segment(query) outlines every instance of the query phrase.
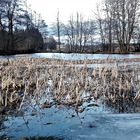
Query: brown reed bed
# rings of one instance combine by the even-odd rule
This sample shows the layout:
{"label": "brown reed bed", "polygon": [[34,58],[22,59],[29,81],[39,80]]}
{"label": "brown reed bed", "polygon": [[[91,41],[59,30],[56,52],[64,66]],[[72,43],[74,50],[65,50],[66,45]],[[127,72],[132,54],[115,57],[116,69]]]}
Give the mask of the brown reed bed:
{"label": "brown reed bed", "polygon": [[58,59],[42,58],[36,58],[24,57],[20,57],[22,58],[10,59],[4,59],[0,61],[0,66],[13,66],[30,65],[35,65],[33,64],[38,65],[36,64],[45,65],[68,65],[85,64],[96,64],[113,63],[118,63],[122,62],[126,63],[131,62],[140,62],[140,58],[120,59],[114,59],[110,58],[106,59],[93,59],[77,60],[66,60]]}
{"label": "brown reed bed", "polygon": [[[77,64],[78,61],[75,62],[71,61],[68,64],[68,61],[53,60],[41,58],[23,58],[19,59],[15,59],[3,60],[0,63],[0,114],[8,112],[10,110],[21,110],[24,105],[34,102],[41,108],[48,108],[54,105],[59,106],[67,106],[72,107],[78,112],[82,112],[86,108],[81,105],[85,102],[90,102],[90,100],[96,100],[101,99],[108,105],[112,107],[120,112],[140,112],[140,103],[139,105],[140,97],[140,78],[139,74],[140,67],[139,65],[131,66],[118,66],[114,60],[100,60],[101,62],[105,61],[106,64],[111,61],[113,63],[113,67],[107,67],[107,66],[99,68],[88,68],[86,65],[92,61],[96,62],[96,60],[86,60],[82,62],[85,66],[81,67],[74,66],[73,64]],[[48,96],[52,98],[49,102]],[[56,64],[61,64],[60,66],[56,66]],[[43,102],[39,101],[43,98]],[[97,104],[91,104],[94,106]]]}

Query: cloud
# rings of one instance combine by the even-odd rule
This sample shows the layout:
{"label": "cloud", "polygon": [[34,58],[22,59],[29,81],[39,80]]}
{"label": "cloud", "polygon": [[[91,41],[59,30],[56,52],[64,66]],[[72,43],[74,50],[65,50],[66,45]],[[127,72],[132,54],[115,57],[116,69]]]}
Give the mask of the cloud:
{"label": "cloud", "polygon": [[56,21],[56,17],[58,9],[59,9],[60,13],[60,20],[63,20],[63,22],[66,22],[71,14],[76,14],[74,13],[78,12],[82,13],[85,17],[91,17],[93,13],[92,12],[93,8],[94,10],[96,6],[96,2],[99,2],[99,0],[28,0],[28,3],[31,4],[32,9],[33,9],[42,15],[43,18],[45,18],[46,22],[51,23]]}

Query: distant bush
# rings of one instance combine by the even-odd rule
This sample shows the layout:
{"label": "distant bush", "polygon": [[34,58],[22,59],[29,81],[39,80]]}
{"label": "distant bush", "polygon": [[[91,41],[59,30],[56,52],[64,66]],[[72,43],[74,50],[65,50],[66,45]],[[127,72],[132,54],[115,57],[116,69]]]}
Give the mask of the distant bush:
{"label": "distant bush", "polygon": [[46,39],[45,43],[45,47],[46,49],[55,50],[57,49],[57,44],[56,40],[52,37],[50,37]]}

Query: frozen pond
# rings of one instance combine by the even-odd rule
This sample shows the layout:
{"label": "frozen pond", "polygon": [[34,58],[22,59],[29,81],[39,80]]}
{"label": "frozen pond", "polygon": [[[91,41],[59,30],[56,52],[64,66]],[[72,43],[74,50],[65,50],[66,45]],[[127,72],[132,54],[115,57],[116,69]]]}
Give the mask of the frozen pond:
{"label": "frozen pond", "polygon": [[122,54],[124,55],[118,54],[83,54],[69,53],[71,54],[63,53],[35,53],[33,54],[28,54],[8,56],[0,56],[0,59],[11,58],[26,57],[44,58],[53,58],[57,59],[72,60],[78,60],[93,59],[106,59],[110,58],[115,59],[127,59],[136,58],[140,58],[140,54],[124,54],[126,55]]}
{"label": "frozen pond", "polygon": [[127,58],[125,59],[130,58],[140,58],[140,55],[132,54],[123,55],[115,54],[78,54],[70,53],[72,54],[57,53],[35,53],[37,54],[33,54],[30,56],[37,57],[52,58],[60,59],[69,60],[78,60],[93,59],[106,59],[111,58],[116,59],[120,59]]}
{"label": "frozen pond", "polygon": [[91,139],[98,140],[139,140],[140,138],[140,114],[114,114],[108,111],[104,111],[102,107],[91,109],[91,108],[82,113],[77,116],[73,110],[68,110],[65,108],[58,109],[53,107],[49,109],[46,109],[40,113],[34,116],[27,115],[23,117],[17,117],[9,118],[9,120],[4,123],[7,128],[0,133],[6,134],[12,138],[12,140],[17,140],[22,137],[25,136],[52,136],[61,137],[65,140],[93,140]]}
{"label": "frozen pond", "polygon": [[[140,140],[140,114],[136,113],[128,114],[116,114],[111,111],[102,104],[99,104],[99,106],[88,106],[82,113],[78,113],[78,116],[74,109],[67,108],[63,106],[57,107],[53,106],[50,108],[36,110],[30,110],[30,106],[28,107],[30,111],[25,112],[23,116],[22,115],[18,116],[8,117],[8,119],[3,122],[2,129],[0,127],[0,136],[6,135],[12,139],[9,140],[18,140],[23,137],[38,136],[54,136],[62,138],[65,140]],[[41,58],[39,57],[48,58],[53,58],[69,60],[98,59],[104,59],[111,58],[118,59],[123,58],[127,59],[132,58],[140,58],[140,55],[124,55],[90,54],[67,54],[41,53],[43,54],[38,53],[38,54],[23,55],[7,56],[13,59],[27,56],[28,57],[34,57]],[[87,67],[101,67],[107,64],[87,64]],[[127,65],[135,65],[140,64],[140,62],[128,62]],[[119,65],[124,65],[126,64],[120,61]],[[0,57],[0,59],[4,59],[8,57]],[[83,65],[76,65],[79,67],[85,66]],[[107,65],[112,66],[112,63]]]}

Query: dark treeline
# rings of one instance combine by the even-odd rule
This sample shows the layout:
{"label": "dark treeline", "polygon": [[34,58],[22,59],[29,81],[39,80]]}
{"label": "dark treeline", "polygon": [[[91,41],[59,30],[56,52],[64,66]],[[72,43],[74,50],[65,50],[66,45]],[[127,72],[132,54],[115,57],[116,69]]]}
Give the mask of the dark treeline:
{"label": "dark treeline", "polygon": [[9,54],[19,53],[30,52],[36,52],[34,51],[43,49],[43,38],[46,34],[46,28],[47,26],[44,20],[42,20],[41,16],[35,12],[32,11],[27,5],[27,4],[26,0],[0,0],[0,53]]}
{"label": "dark treeline", "polygon": [[77,12],[75,15],[71,15],[67,23],[63,23],[60,19],[60,14],[58,10],[55,24],[53,24],[52,29],[53,35],[48,37],[47,26],[44,20],[43,21],[40,15],[34,12],[28,7],[26,0],[0,0],[0,53],[8,54],[17,53],[49,51],[55,50],[55,52],[84,52],[97,53],[101,52],[106,53],[128,53],[131,51],[136,51],[140,50],[140,23],[139,18],[140,13],[139,8],[140,4],[140,0],[104,0],[99,4],[96,7],[93,12],[93,17],[86,18],[81,14]]}

